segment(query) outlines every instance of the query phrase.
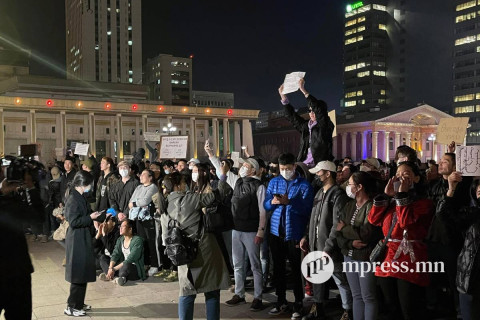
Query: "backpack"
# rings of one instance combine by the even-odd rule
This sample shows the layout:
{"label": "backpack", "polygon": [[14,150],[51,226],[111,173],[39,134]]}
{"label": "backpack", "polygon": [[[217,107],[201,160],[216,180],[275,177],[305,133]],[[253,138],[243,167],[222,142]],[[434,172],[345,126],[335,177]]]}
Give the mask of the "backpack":
{"label": "backpack", "polygon": [[212,191],[215,195],[216,200],[212,206],[205,208],[203,219],[204,221],[205,232],[222,232],[232,230],[234,225],[231,207],[231,202],[232,192],[228,193],[222,200],[219,191],[216,189]]}
{"label": "backpack", "polygon": [[[180,211],[180,201],[184,198],[180,198],[175,203],[177,213],[175,218],[169,217],[165,242],[166,246],[165,253],[175,266],[185,265],[193,262],[198,254],[198,247],[203,231],[203,219],[200,218],[199,221],[191,225],[181,228],[178,219],[178,214]],[[191,235],[187,234],[185,230],[196,224],[199,225],[196,233]]]}

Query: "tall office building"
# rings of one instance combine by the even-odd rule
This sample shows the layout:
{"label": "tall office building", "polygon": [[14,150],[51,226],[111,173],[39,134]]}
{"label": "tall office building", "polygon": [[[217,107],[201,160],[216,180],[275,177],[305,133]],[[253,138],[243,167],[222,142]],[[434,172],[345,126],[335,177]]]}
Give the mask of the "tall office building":
{"label": "tall office building", "polygon": [[454,38],[451,29],[451,3],[447,1],[423,0],[367,0],[351,3],[346,6],[344,32],[344,93],[342,105],[347,112],[377,111],[387,108],[413,108],[419,103],[426,103],[442,109],[450,108],[448,101],[451,101],[451,49],[450,40]]}
{"label": "tall office building", "polygon": [[474,1],[457,0],[454,7],[455,13],[454,23],[455,39],[453,42],[454,48],[453,54],[454,58],[453,73],[453,89],[454,93],[453,100],[453,115],[469,117],[471,126],[467,135],[467,144],[478,144],[480,141],[480,69],[476,64],[480,63],[480,26],[480,2]]}
{"label": "tall office building", "polygon": [[66,20],[66,56],[67,78],[95,81],[142,84],[142,54],[141,31],[141,0],[65,0]]}
{"label": "tall office building", "polygon": [[168,54],[160,54],[157,56],[148,60],[144,67],[144,84],[149,85],[150,89],[150,99],[162,101],[165,105],[185,105],[187,106],[192,104],[192,58],[175,57]]}

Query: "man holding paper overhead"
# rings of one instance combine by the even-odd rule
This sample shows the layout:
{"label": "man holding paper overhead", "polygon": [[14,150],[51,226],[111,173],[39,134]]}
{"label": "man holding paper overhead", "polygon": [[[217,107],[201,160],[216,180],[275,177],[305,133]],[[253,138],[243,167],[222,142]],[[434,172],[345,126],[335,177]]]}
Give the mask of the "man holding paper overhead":
{"label": "man holding paper overhead", "polygon": [[328,115],[326,102],[318,100],[306,91],[304,86],[305,80],[301,77],[298,82],[299,89],[303,93],[307,100],[310,120],[306,120],[298,114],[290,103],[284,91],[284,83],[279,89],[281,101],[285,108],[285,116],[302,135],[299,153],[297,157],[297,161],[301,161],[310,167],[314,167],[316,163],[327,160],[329,161],[333,160],[332,149],[333,142],[332,135],[334,129],[334,125]]}

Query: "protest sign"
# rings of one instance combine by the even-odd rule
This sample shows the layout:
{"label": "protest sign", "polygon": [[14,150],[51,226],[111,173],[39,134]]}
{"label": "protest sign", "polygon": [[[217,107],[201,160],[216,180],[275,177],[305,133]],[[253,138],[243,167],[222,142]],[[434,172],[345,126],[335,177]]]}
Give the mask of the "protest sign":
{"label": "protest sign", "polygon": [[188,136],[161,136],[160,159],[183,159],[187,157]]}
{"label": "protest sign", "polygon": [[298,83],[300,79],[304,78],[304,77],[306,73],[304,72],[293,72],[291,73],[286,75],[284,81],[282,94],[286,94],[297,91],[299,88],[299,83]]}
{"label": "protest sign", "polygon": [[461,172],[463,176],[480,176],[480,146],[456,146],[456,171]]}
{"label": "protest sign", "polygon": [[333,110],[329,112],[328,111],[328,115],[330,119],[334,125],[334,129],[332,134],[332,138],[333,137],[337,136],[336,125],[336,112],[337,111]]}
{"label": "protest sign", "polygon": [[464,144],[465,135],[469,120],[469,117],[457,117],[453,118],[442,118],[437,128],[436,142],[440,144],[450,144],[453,140],[457,144]]}
{"label": "protest sign", "polygon": [[238,168],[239,166],[239,164],[240,152],[231,152],[231,160],[235,161],[234,162],[234,167]]}
{"label": "protest sign", "polygon": [[89,144],[77,143],[76,144],[74,154],[85,156],[89,155],[88,154]]}
{"label": "protest sign", "polygon": [[147,141],[160,141],[161,137],[161,135],[160,133],[150,132],[145,132],[144,135],[144,140]]}

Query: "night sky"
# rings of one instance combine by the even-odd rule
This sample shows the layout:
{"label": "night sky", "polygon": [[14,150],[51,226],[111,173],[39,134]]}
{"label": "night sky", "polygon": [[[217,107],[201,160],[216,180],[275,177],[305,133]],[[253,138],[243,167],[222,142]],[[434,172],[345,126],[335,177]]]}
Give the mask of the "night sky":
{"label": "night sky", "polygon": [[[144,0],[142,4],[143,60],[164,53],[187,57],[194,53],[193,90],[234,92],[236,108],[271,110],[281,109],[277,91],[286,73],[294,71],[306,71],[306,86],[314,95],[327,101],[331,109],[337,107],[342,96],[342,54],[344,1],[333,0],[311,1],[259,0],[225,1],[212,0],[206,1],[184,0],[180,1]],[[40,56],[57,66],[57,70],[36,60],[31,61],[31,74],[65,77],[60,71],[65,69],[65,17],[63,0],[1,0],[0,5],[0,35],[16,41],[32,51],[32,55]],[[306,102],[299,93],[293,93],[291,99],[299,108]]]}

